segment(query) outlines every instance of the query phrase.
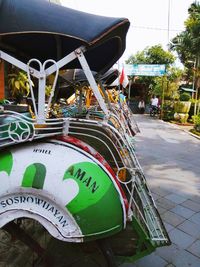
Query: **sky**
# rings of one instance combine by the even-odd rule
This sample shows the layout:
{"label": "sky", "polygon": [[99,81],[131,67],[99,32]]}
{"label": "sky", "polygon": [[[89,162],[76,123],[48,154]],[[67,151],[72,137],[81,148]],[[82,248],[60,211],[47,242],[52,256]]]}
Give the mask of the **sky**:
{"label": "sky", "polygon": [[184,30],[184,22],[188,16],[188,8],[195,0],[119,0],[60,0],[62,5],[71,8],[94,14],[113,17],[123,17],[128,18],[131,24],[126,39],[126,49],[120,60],[122,63],[131,55],[135,54],[136,52],[141,51],[146,47],[161,44],[164,49],[167,49],[168,42],[180,32]]}

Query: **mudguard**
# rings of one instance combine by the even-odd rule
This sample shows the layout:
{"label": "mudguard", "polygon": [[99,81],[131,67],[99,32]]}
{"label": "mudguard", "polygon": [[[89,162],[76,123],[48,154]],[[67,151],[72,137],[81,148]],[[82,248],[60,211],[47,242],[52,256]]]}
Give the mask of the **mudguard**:
{"label": "mudguard", "polygon": [[17,218],[24,217],[32,218],[40,222],[50,233],[54,237],[61,240],[71,242],[82,242],[103,237],[109,236],[121,231],[125,226],[125,207],[123,198],[118,185],[113,176],[101,162],[85,150],[74,145],[60,140],[44,140],[40,142],[33,142],[10,147],[0,151],[0,178],[1,182],[0,193],[0,227]]}

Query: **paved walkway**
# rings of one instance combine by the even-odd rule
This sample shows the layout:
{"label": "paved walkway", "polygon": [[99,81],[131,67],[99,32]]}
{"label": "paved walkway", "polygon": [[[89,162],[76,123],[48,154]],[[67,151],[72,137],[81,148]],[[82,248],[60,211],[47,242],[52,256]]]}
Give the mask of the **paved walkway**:
{"label": "paved walkway", "polygon": [[170,124],[157,119],[151,118],[147,115],[134,115],[141,132],[135,136],[136,144],[136,153],[143,169],[151,191],[159,211],[164,222],[172,242],[171,246],[157,249],[154,253],[143,258],[133,264],[123,264],[123,267],[200,267],[200,139],[196,138],[187,132],[188,129]]}

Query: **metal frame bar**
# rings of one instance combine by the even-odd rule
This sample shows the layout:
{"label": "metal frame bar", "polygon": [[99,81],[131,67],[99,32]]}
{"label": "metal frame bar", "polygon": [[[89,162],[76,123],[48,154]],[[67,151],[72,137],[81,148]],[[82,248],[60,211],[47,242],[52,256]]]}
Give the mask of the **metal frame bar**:
{"label": "metal frame bar", "polygon": [[[150,240],[155,243],[158,244],[167,242],[167,237],[161,226],[158,216],[156,215],[155,204],[148,189],[144,190],[145,183],[145,179],[141,168],[137,161],[134,161],[135,155],[132,157],[130,157],[128,165],[121,156],[121,161],[124,167],[130,167],[130,172],[132,172],[132,178],[127,182],[122,182],[116,175],[116,177],[120,183],[125,185],[129,198],[128,200],[129,202],[128,216],[131,221],[135,215],[133,212],[135,206],[140,219],[146,227],[148,229],[149,235]],[[115,157],[113,153],[104,141],[95,135],[81,132],[81,130],[85,131],[88,129],[91,131],[100,133],[113,143],[117,142],[119,146],[119,150],[120,149],[124,150],[119,141],[123,139],[125,145],[126,141],[123,137],[123,133],[122,135],[116,134],[112,126],[107,123],[103,121],[101,122],[91,121],[91,119],[89,124],[83,119],[76,120],[72,118],[70,118],[69,134],[73,136],[79,135],[88,136],[97,139],[105,145],[109,150],[117,168],[120,169],[117,162],[115,161]],[[144,216],[140,209],[142,209],[138,205],[134,198],[134,188],[139,197],[143,207],[144,211]],[[106,127],[108,131],[112,130],[113,138],[111,139],[100,131],[102,126]],[[80,124],[81,122],[88,127],[76,127],[76,124]],[[128,184],[133,183],[131,191],[129,189]],[[92,129],[94,125],[98,126],[99,130]],[[73,132],[74,129],[80,130],[77,132]],[[127,143],[127,149],[130,149]],[[153,218],[157,218],[154,221]]]}
{"label": "metal frame bar", "polygon": [[[59,69],[76,58],[78,59],[92,89],[97,100],[101,108],[107,116],[109,112],[104,100],[99,91],[98,87],[84,55],[86,48],[81,46],[60,60],[56,62],[50,59],[45,61],[43,64],[37,59],[32,59],[26,64],[19,60],[0,50],[0,58],[8,62],[29,73],[29,77],[30,79],[30,74],[35,77],[38,78],[39,82],[38,108],[36,116],[37,123],[45,123],[46,116],[45,107],[45,94],[46,78],[53,73],[56,72],[56,77]],[[39,66],[39,71],[29,66],[34,60]],[[45,67],[47,62],[54,62],[54,64],[45,70]],[[48,107],[51,105],[48,103]],[[35,105],[34,108],[35,110]]]}
{"label": "metal frame bar", "polygon": [[[1,50],[0,51],[0,58],[1,58],[6,61],[14,65],[22,70],[25,70],[23,71],[27,72],[27,64],[26,64],[10,55],[6,53]],[[33,68],[30,68],[30,72],[34,77],[39,78],[40,76],[40,72]]]}
{"label": "metal frame bar", "polygon": [[98,87],[90,69],[85,57],[82,50],[80,48],[76,50],[76,54],[83,70],[91,87],[98,102],[101,108],[107,116],[108,114],[109,116],[109,112],[104,100],[99,91]]}

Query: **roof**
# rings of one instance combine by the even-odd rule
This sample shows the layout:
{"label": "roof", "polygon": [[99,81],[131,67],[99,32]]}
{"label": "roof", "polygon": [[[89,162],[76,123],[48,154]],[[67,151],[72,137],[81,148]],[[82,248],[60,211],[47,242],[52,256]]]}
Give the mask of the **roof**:
{"label": "roof", "polygon": [[188,88],[182,87],[180,89],[187,92],[196,92],[196,90],[192,88]]}
{"label": "roof", "polygon": [[[117,18],[100,16],[87,13],[68,8],[42,0],[0,0],[0,49],[14,56],[25,63],[32,58],[36,58],[43,62],[48,59],[53,59],[57,61],[76,49],[81,46],[86,46],[87,50],[85,54],[87,60],[90,66],[91,70],[102,73],[108,70],[121,56],[125,50],[126,42],[126,35],[130,24],[128,19],[124,18]],[[68,68],[80,68],[79,60],[75,60],[67,65]]]}

